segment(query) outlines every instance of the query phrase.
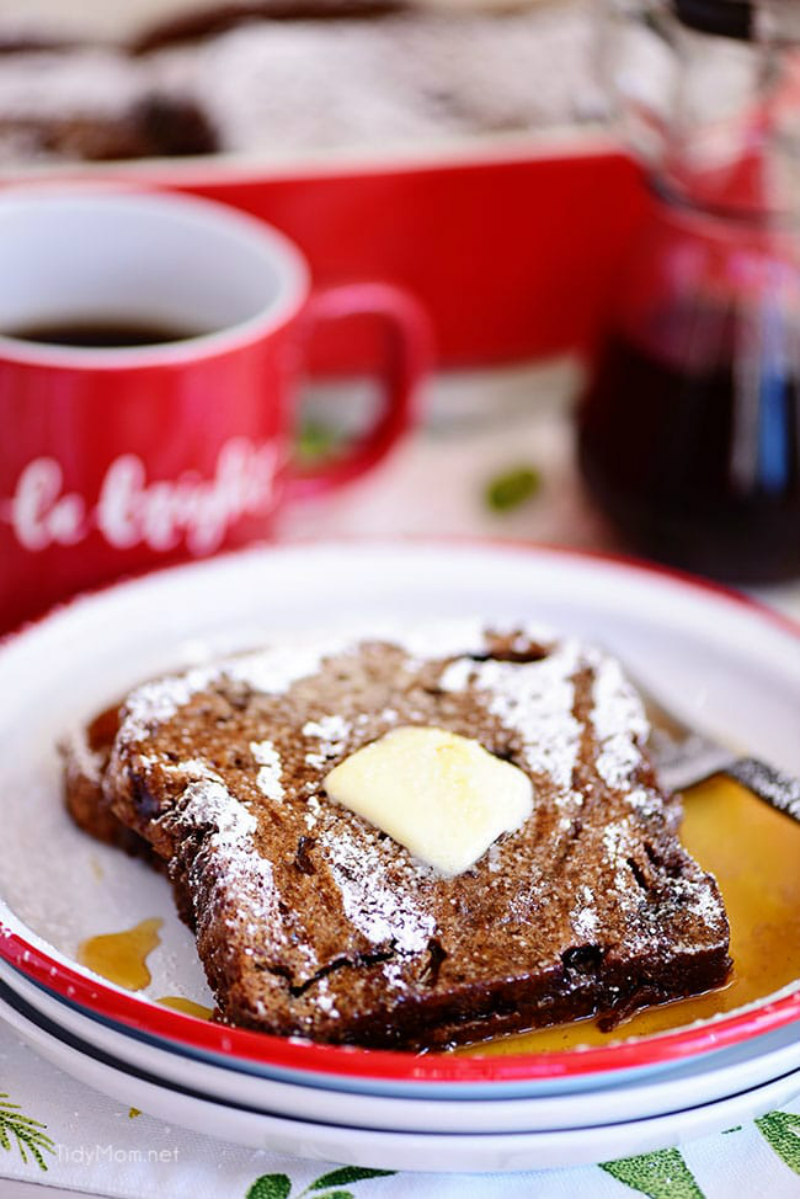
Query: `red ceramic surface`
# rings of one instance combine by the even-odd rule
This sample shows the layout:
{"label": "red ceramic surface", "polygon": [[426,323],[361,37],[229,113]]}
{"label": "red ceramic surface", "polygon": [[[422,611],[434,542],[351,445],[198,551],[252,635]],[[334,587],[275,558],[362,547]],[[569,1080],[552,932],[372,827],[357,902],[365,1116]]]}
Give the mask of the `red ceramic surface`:
{"label": "red ceramic surface", "polygon": [[[577,139],[544,151],[532,142],[530,156],[318,172],[275,177],[219,172],[216,177],[212,165],[183,179],[179,171],[153,176],[143,166],[142,177],[231,204],[273,224],[301,246],[317,283],[376,277],[409,289],[425,304],[434,325],[438,362],[450,368],[548,356],[574,349],[590,349],[601,327],[621,253],[648,204],[639,168],[609,142],[587,143]],[[346,371],[364,365],[364,347],[354,336],[321,345],[314,361],[319,371]]]}

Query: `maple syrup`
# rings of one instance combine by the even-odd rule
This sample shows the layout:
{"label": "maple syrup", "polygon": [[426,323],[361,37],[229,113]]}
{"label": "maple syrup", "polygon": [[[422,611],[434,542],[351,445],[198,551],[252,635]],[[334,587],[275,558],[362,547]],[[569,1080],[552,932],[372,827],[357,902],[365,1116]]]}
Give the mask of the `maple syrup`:
{"label": "maple syrup", "polygon": [[[740,1007],[767,996],[800,977],[800,823],[774,809],[733,780],[719,776],[691,789],[684,797],[685,817],[681,832],[682,843],[703,868],[715,874],[723,895],[731,928],[731,954],[734,964],[731,982],[724,988],[646,1010],[609,1032],[601,1032],[591,1020],[501,1038],[480,1046],[479,1055],[549,1052],[590,1045],[597,1046],[675,1029]],[[457,1052],[476,1054],[475,1046]]]}
{"label": "maple syrup", "polygon": [[[579,414],[579,454],[582,471],[592,496],[635,550],[669,564],[726,580],[766,582],[800,576],[800,385],[783,356],[770,363],[765,355],[747,362],[722,354],[718,361],[677,365],[621,337],[610,339]],[[723,320],[701,310],[691,313],[707,346],[732,337]]]}
{"label": "maple syrup", "polygon": [[620,133],[641,166],[648,189],[605,298],[600,362],[579,414],[581,467],[593,497],[636,552],[681,568],[738,583],[765,583],[800,575],[800,143],[796,135],[797,103],[775,103],[797,77],[796,64],[800,39],[796,2],[756,4],[753,0],[611,0],[602,58]]}
{"label": "maple syrup", "polygon": [[161,997],[156,1000],[159,1004],[188,1015],[201,1019],[210,1020],[213,1014],[213,1009],[181,996],[172,996],[167,995]]}
{"label": "maple syrup", "polygon": [[82,942],[78,950],[78,960],[95,973],[124,988],[134,991],[143,990],[151,981],[151,975],[146,963],[147,957],[160,943],[159,931],[164,923],[161,918],[149,918],[130,929],[115,933],[97,935]]}

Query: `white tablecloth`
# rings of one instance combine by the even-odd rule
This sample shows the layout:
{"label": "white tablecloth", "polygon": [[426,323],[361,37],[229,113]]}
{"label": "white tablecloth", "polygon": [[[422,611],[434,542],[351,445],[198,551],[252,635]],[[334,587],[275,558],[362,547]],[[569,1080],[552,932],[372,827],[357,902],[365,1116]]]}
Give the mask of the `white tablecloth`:
{"label": "white tablecloth", "polygon": [[[645,1195],[658,1199],[796,1199],[800,1196],[800,1102],[739,1128],[673,1149],[596,1166],[505,1175],[443,1175],[406,1173],[314,1186],[320,1179],[347,1164],[308,1162],[259,1150],[251,1150],[186,1131],[140,1114],[77,1083],[21,1045],[14,1034],[0,1025],[0,1066],[3,1089],[19,1109],[0,1109],[0,1141],[7,1131],[8,1147],[0,1149],[0,1176],[127,1199],[296,1199],[344,1198],[347,1192],[355,1199],[622,1199]],[[37,1158],[25,1144],[26,1162],[7,1118],[16,1112],[39,1122],[47,1142],[40,1145]]]}

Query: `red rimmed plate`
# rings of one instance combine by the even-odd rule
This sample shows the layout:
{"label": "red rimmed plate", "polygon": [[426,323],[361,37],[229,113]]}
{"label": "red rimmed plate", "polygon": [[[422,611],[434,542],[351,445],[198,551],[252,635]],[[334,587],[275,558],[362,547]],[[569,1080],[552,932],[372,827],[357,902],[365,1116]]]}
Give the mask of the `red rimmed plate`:
{"label": "red rimmed plate", "polygon": [[[567,1053],[489,1057],[422,1056],[317,1046],[216,1026],[169,1010],[104,983],[74,962],[78,942],[92,933],[128,927],[148,915],[164,917],[164,946],[150,957],[154,979],[148,995],[182,994],[203,1000],[203,984],[189,934],[174,917],[167,884],[142,865],[96,844],[72,827],[60,806],[55,742],[60,734],[142,678],[192,660],[201,646],[213,653],[253,644],[282,632],[353,624],[354,610],[365,625],[393,617],[428,619],[472,612],[488,619],[536,618],[607,644],[694,721],[745,743],[754,751],[798,773],[796,717],[800,699],[800,640],[795,626],[738,597],[635,564],[544,549],[453,543],[357,543],[264,549],[170,570],[78,600],[7,640],[0,649],[0,715],[10,747],[2,757],[5,815],[0,861],[3,930],[0,953],[11,965],[73,1006],[186,1054],[234,1062],[242,1069],[327,1087],[408,1095],[432,1093],[478,1098],[619,1085],[635,1073],[668,1068],[691,1057],[741,1044],[800,1019],[800,989],[795,987],[738,1012],[660,1036]],[[324,607],[320,607],[320,578],[325,580]]]}

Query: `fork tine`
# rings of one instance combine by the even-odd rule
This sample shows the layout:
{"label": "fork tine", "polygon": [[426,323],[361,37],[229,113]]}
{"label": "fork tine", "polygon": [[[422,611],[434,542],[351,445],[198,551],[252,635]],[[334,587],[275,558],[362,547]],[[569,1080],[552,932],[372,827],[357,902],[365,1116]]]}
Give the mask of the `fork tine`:
{"label": "fork tine", "polygon": [[693,729],[655,697],[634,673],[627,671],[627,676],[640,693],[651,728],[648,747],[662,785],[673,792],[683,790],[723,771],[740,782],[762,800],[795,820],[800,821],[800,780],[784,772],[717,741]]}
{"label": "fork tine", "polygon": [[660,701],[638,677],[627,670],[628,675],[642,699],[651,729],[648,745],[662,784],[670,790],[681,790],[729,767],[735,760],[736,754],[693,729]]}
{"label": "fork tine", "polygon": [[640,677],[625,666],[625,672],[627,677],[635,687],[644,704],[646,716],[653,730],[657,730],[673,742],[682,742],[695,735],[694,730],[678,716],[664,705],[643,682]]}

